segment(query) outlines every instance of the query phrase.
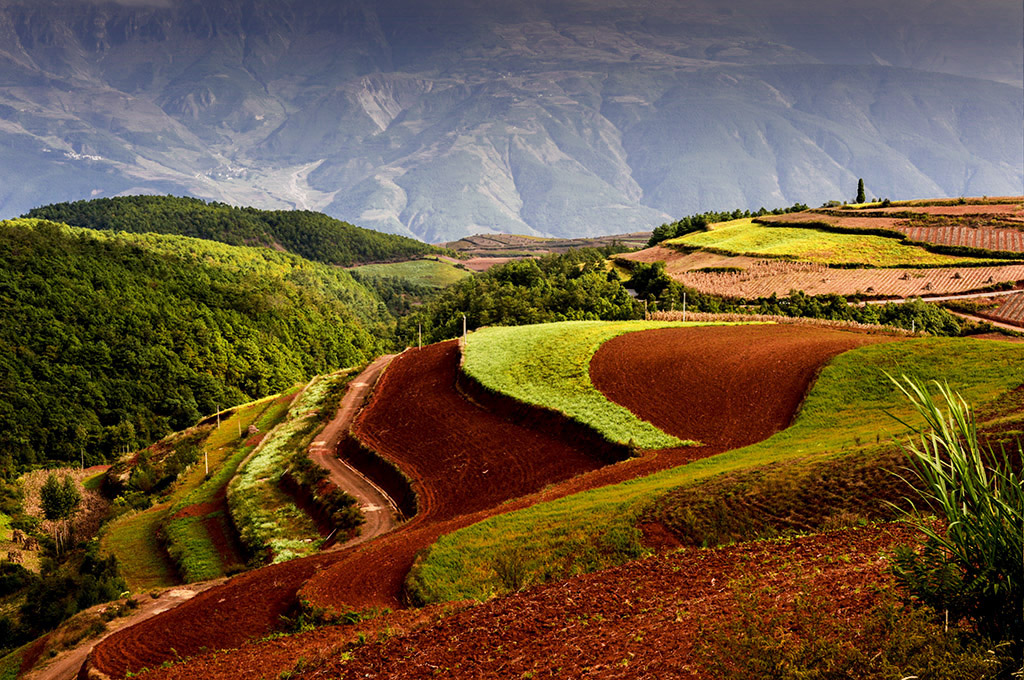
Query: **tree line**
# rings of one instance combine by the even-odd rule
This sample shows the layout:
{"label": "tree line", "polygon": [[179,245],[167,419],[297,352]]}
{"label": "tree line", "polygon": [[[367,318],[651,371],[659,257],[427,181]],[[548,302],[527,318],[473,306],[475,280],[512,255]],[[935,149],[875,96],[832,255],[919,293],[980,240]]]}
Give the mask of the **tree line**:
{"label": "tree line", "polygon": [[317,212],[307,211],[268,211],[185,197],[163,196],[128,196],[52,204],[31,210],[24,216],[98,230],[182,235],[230,244],[282,249],[310,260],[348,267],[363,263],[405,260],[442,251],[437,248],[414,239],[361,228]]}

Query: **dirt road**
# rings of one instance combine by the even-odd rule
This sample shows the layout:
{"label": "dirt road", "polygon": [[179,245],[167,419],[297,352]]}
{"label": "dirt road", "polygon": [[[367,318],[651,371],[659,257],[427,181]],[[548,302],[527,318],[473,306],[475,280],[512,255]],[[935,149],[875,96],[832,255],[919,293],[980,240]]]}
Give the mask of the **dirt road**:
{"label": "dirt road", "polygon": [[364,476],[339,458],[337,452],[342,438],[384,370],[396,355],[385,355],[376,359],[353,380],[342,400],[336,414],[309,448],[309,455],[312,460],[329,472],[331,481],[358,500],[365,522],[358,536],[345,543],[336,545],[335,548],[362,543],[391,530],[395,527],[398,511],[393,502],[383,491]]}
{"label": "dirt road", "polygon": [[[212,587],[223,583],[225,579],[216,580],[179,586],[154,592],[152,596],[147,594],[135,596],[140,605],[130,616],[113,619],[106,624],[106,631],[102,635],[82,643],[70,650],[59,654],[51,660],[39,662],[34,668],[23,676],[23,680],[73,680],[78,677],[79,672],[87,656],[96,645],[113,633],[169,610],[190,599],[199,593]],[[118,603],[107,603],[92,609],[98,613]]]}

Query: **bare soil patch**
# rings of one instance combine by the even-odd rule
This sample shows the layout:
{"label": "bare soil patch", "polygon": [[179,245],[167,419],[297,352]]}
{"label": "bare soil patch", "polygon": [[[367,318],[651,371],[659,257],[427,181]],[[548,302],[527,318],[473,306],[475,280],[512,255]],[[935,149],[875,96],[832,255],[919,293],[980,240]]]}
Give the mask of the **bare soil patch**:
{"label": "bare soil patch", "polygon": [[760,325],[756,326],[672,328],[622,335],[604,344],[593,357],[590,373],[593,384],[613,401],[677,437],[697,440],[715,448],[736,448],[760,441],[788,426],[819,368],[832,357],[855,347],[894,340],[890,337],[829,329],[786,325]]}
{"label": "bare soil patch", "polygon": [[853,627],[870,607],[876,595],[873,585],[889,582],[887,553],[894,545],[910,540],[910,528],[895,525],[822,534],[784,542],[755,542],[711,550],[693,549],[660,555],[612,569],[532,589],[458,612],[416,632],[350,650],[352,658],[341,663],[336,653],[306,656],[305,672],[296,672],[295,678],[390,678],[469,677],[479,679],[533,677],[644,678],[709,678],[692,654],[704,624],[734,612],[738,587],[733,580],[757,576],[758,587],[772,588],[776,606],[786,607],[801,589],[827,593],[828,615]]}

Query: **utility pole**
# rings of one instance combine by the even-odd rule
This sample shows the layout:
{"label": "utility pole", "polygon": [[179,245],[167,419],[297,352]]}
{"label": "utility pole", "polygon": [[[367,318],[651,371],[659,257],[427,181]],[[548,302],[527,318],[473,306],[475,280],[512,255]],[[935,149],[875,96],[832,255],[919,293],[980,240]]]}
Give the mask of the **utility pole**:
{"label": "utility pole", "polygon": [[645,298],[644,303],[644,321],[648,320],[648,302]]}
{"label": "utility pole", "polygon": [[467,339],[467,319],[465,314],[463,314],[463,345],[465,346]]}
{"label": "utility pole", "polygon": [[683,315],[682,320],[685,324],[686,318],[686,314],[687,302],[686,293],[684,290],[683,297]]}
{"label": "utility pole", "polygon": [[418,325],[418,349],[422,349],[422,325],[420,322]]}

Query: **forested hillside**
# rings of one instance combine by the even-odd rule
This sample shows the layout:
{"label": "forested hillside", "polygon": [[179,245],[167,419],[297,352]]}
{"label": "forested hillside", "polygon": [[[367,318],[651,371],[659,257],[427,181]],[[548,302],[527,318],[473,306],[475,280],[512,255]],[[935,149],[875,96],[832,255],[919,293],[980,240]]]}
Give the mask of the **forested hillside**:
{"label": "forested hillside", "polygon": [[168,196],[129,196],[49,205],[31,210],[25,217],[43,219],[91,229],[183,235],[236,245],[262,246],[291,252],[311,260],[344,266],[366,263],[406,260],[439,250],[414,239],[363,229],[320,213],[308,211],[266,211],[248,207],[242,208],[191,198]]}
{"label": "forested hillside", "polygon": [[393,330],[393,319],[377,296],[342,270],[263,248],[242,248],[177,236],[96,232],[38,220],[0,221],[0,388],[0,469],[41,460],[99,461],[107,454],[141,446],[222,407],[283,390],[297,380],[366,361],[380,350]]}

